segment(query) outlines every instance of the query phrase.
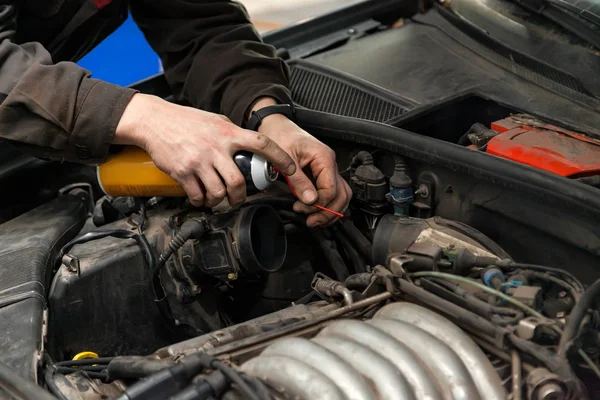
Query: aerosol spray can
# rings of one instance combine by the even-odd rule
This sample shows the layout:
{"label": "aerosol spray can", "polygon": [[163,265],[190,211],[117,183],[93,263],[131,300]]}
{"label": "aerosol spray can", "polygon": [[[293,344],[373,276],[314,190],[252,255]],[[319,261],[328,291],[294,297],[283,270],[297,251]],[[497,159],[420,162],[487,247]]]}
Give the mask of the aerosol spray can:
{"label": "aerosol spray can", "polygon": [[[182,187],[173,179],[169,175],[158,169],[148,154],[140,148],[133,146],[127,146],[119,153],[109,156],[106,162],[97,167],[97,177],[99,185],[105,194],[115,197],[183,197],[187,195]],[[263,191],[278,178],[278,174],[272,163],[257,154],[243,151],[234,154],[234,161],[245,178],[247,196]]]}

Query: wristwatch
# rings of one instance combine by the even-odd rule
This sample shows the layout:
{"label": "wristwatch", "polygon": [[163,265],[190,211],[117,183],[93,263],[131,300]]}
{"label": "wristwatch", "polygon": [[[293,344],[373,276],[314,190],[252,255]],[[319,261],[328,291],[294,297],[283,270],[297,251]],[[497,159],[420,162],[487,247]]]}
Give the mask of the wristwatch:
{"label": "wristwatch", "polygon": [[257,131],[261,124],[263,119],[270,115],[275,114],[282,114],[286,116],[289,120],[295,121],[295,116],[294,107],[290,104],[279,104],[275,105],[267,106],[258,110],[252,112],[251,116],[246,124],[246,128],[250,130]]}

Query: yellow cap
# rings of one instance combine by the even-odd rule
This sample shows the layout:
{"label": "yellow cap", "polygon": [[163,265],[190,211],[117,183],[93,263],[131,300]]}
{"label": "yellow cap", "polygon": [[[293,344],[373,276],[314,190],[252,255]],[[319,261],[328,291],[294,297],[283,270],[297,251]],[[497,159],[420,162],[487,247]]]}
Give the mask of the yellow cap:
{"label": "yellow cap", "polygon": [[90,351],[86,351],[76,354],[73,358],[73,360],[75,360],[99,358],[98,354],[95,353]]}

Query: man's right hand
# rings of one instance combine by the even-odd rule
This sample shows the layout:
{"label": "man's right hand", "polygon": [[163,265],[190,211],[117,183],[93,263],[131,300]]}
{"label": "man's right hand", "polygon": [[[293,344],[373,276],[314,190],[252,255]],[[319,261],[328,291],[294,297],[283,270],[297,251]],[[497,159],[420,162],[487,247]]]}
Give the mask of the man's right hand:
{"label": "man's right hand", "polygon": [[296,169],[296,165],[292,158],[272,140],[261,134],[239,128],[224,116],[170,103],[155,96],[137,94],[132,97],[116,129],[114,143],[141,147],[150,155],[158,168],[180,183],[188,195],[192,204],[196,206],[215,206],[227,196],[231,205],[236,205],[245,201],[246,194],[244,178],[233,160],[233,155],[241,149],[259,154],[274,164],[283,174],[293,175]]}

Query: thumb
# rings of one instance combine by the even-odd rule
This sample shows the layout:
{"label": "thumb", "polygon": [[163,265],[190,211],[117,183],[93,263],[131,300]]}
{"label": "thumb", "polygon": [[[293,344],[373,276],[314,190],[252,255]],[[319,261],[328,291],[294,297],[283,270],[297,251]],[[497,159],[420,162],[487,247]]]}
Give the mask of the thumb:
{"label": "thumb", "polygon": [[318,197],[317,191],[311,181],[301,169],[297,169],[294,174],[287,177],[289,184],[294,192],[301,202],[307,205],[312,205],[317,201]]}

